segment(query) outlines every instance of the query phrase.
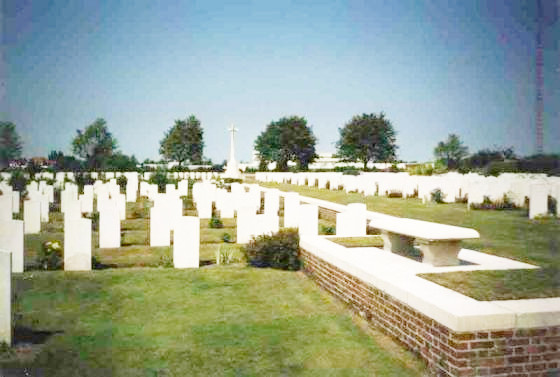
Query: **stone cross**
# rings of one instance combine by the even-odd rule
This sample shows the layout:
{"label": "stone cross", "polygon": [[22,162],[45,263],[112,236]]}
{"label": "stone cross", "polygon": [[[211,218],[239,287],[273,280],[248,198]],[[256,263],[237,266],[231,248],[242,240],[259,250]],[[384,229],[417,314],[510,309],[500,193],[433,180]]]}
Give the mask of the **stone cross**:
{"label": "stone cross", "polygon": [[230,153],[225,172],[224,177],[233,178],[241,178],[235,157],[235,133],[239,130],[232,125],[228,130],[230,133]]}
{"label": "stone cross", "polygon": [[232,125],[228,130],[229,132],[230,130],[230,153],[228,162],[232,163],[235,162],[235,132],[239,131],[237,130],[239,129],[235,128],[233,124]]}

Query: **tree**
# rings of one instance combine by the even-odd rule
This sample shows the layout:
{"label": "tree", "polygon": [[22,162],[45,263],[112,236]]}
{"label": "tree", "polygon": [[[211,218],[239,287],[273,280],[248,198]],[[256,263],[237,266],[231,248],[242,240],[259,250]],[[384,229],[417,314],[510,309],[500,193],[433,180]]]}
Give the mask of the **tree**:
{"label": "tree", "polygon": [[307,122],[305,118],[297,116],[284,117],[275,122],[271,122],[255,141],[255,149],[258,153],[261,167],[270,162],[277,162],[277,170],[283,171],[287,170],[289,161],[295,161],[299,170],[307,170],[308,166],[317,156],[315,152],[315,145],[317,140],[313,133],[311,128],[307,126]]}
{"label": "tree", "polygon": [[107,167],[109,170],[122,171],[134,171],[137,169],[138,161],[134,155],[130,156],[124,154],[120,152],[115,152],[107,161]]}
{"label": "tree", "polygon": [[0,168],[6,168],[9,164],[10,160],[16,159],[21,157],[22,144],[19,136],[16,131],[16,127],[14,123],[7,121],[0,121]]}
{"label": "tree", "polygon": [[475,169],[481,169],[485,167],[492,162],[502,162],[507,160],[511,160],[516,158],[515,153],[513,147],[508,148],[484,149],[478,151],[462,161],[461,167],[466,170]]}
{"label": "tree", "polygon": [[343,128],[339,129],[340,138],[337,143],[338,155],[347,161],[359,161],[363,162],[365,170],[369,161],[375,162],[378,161],[393,161],[396,156],[396,133],[390,121],[385,118],[385,114],[382,112],[378,115],[374,113],[358,115],[354,116]]}
{"label": "tree", "polygon": [[51,150],[48,156],[48,160],[54,161],[54,165],[53,167],[55,171],[77,171],[82,170],[82,163],[73,156],[65,156],[63,152],[59,151]]}
{"label": "tree", "polygon": [[198,119],[194,115],[190,115],[186,120],[176,120],[175,125],[168,130],[160,144],[160,148],[159,153],[167,159],[174,160],[181,166],[183,162],[188,161],[193,164],[199,164],[202,162],[204,145],[203,136],[203,130]]}
{"label": "tree", "polygon": [[439,142],[434,150],[434,154],[438,162],[439,162],[446,166],[449,170],[456,169],[459,165],[460,161],[468,155],[468,149],[459,138],[456,134],[449,134],[448,139],[444,142]]}
{"label": "tree", "polygon": [[83,130],[77,130],[77,134],[72,143],[72,152],[76,155],[86,160],[86,168],[96,170],[105,168],[109,158],[117,148],[117,141],[108,130],[105,119],[99,118]]}

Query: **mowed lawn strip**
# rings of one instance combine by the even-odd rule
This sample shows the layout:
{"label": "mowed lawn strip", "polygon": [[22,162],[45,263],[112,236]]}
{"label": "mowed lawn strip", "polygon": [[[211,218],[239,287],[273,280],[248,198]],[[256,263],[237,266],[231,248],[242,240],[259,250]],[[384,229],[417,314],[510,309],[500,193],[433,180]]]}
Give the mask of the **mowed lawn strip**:
{"label": "mowed lawn strip", "polygon": [[370,336],[360,329],[346,308],[300,273],[235,266],[214,266],[196,270],[179,270],[159,268],[113,269],[81,273],[55,272],[27,272],[14,278],[16,293],[15,308],[18,328],[29,328],[36,332],[50,333],[44,344],[32,346],[33,352],[0,355],[0,371],[63,376],[143,376],[147,375],[178,376],[271,376],[280,375],[417,376],[426,373],[423,364],[411,354],[398,348],[384,335]]}
{"label": "mowed lawn strip", "polygon": [[423,275],[423,277],[477,299],[497,300],[547,297],[555,297],[559,296],[560,256],[560,220],[552,218],[530,220],[525,209],[508,211],[490,210],[469,210],[465,203],[439,204],[431,202],[424,204],[418,199],[391,198],[333,191],[311,187],[286,184],[263,183],[262,186],[278,188],[284,191],[294,191],[303,195],[343,204],[358,202],[366,204],[368,210],[399,216],[477,229],[480,234],[480,239],[462,241],[462,246],[468,248],[541,266],[545,271],[518,270],[475,272],[459,272]]}

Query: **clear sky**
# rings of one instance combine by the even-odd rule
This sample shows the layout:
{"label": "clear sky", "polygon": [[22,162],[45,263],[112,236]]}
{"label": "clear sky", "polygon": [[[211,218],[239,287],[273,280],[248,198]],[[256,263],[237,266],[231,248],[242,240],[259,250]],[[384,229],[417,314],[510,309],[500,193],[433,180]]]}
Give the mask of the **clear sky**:
{"label": "clear sky", "polygon": [[[404,1],[167,1],[51,1],[3,0],[1,25],[3,42],[1,119],[14,122],[24,142],[24,156],[46,156],[52,149],[70,153],[70,143],[77,129],[83,129],[99,117],[105,118],[123,153],[135,155],[142,162],[145,158],[158,159],[159,141],[176,120],[194,114],[202,122],[206,147],[203,154],[218,163],[227,158],[229,145],[228,125],[238,126],[237,159],[249,160],[255,139],[269,122],[288,115],[305,116],[318,139],[317,152],[334,152],[340,128],[356,114],[384,112],[397,131],[398,158],[409,161],[431,160],[434,147],[450,133],[457,133],[472,152],[488,147],[512,146],[519,155],[535,153],[535,26],[531,1],[418,0]],[[545,152],[560,153],[560,23],[548,15],[558,0],[546,0],[548,21],[545,31]]]}

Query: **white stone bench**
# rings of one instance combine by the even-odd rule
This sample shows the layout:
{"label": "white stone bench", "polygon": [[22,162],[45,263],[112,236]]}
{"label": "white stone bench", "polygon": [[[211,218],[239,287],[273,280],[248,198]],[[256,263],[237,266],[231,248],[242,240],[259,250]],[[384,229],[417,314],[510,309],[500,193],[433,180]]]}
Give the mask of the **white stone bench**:
{"label": "white stone bench", "polygon": [[480,237],[479,233],[473,229],[454,226],[406,218],[402,218],[384,215],[382,216],[370,216],[369,226],[381,230],[385,250],[400,253],[406,253],[414,248],[413,244],[415,240],[419,243],[419,248],[423,255],[423,262],[435,266],[446,266],[459,264],[458,255],[461,248],[459,243],[464,239],[471,239]]}

